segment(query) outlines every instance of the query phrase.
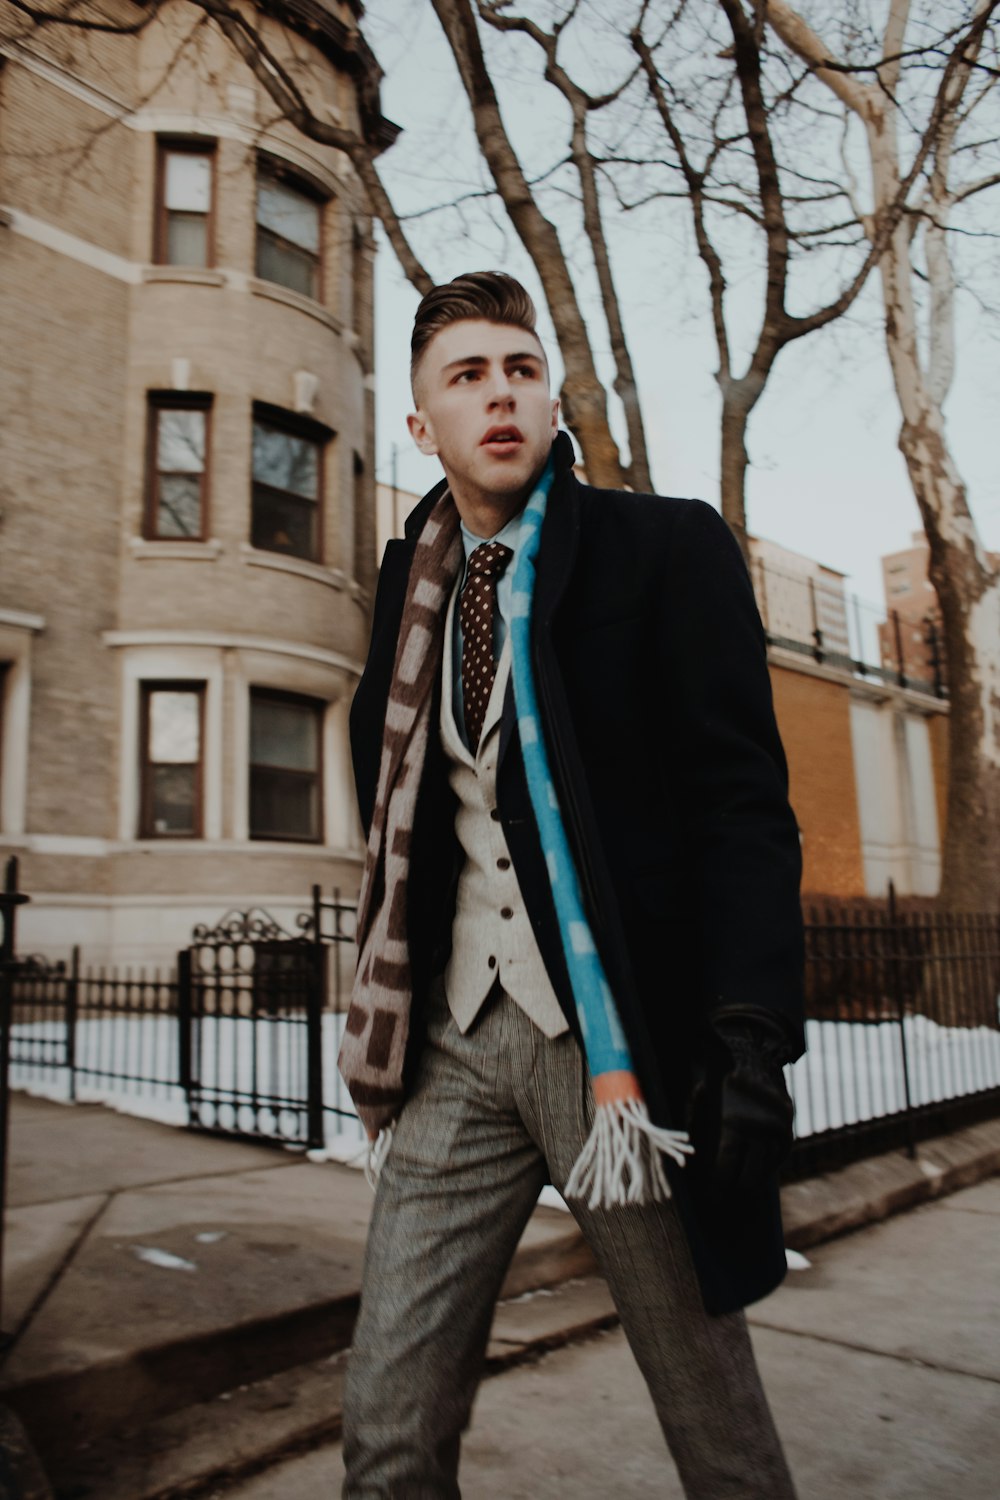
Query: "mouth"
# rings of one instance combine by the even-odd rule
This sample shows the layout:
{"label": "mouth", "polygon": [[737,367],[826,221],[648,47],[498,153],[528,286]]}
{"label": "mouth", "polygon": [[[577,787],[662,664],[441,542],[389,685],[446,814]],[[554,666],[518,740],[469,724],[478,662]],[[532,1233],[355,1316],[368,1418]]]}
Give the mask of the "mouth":
{"label": "mouth", "polygon": [[495,426],[488,430],[481,442],[480,446],[485,447],[492,455],[504,457],[512,455],[518,452],[524,441],[523,436],[518,428],[512,425]]}

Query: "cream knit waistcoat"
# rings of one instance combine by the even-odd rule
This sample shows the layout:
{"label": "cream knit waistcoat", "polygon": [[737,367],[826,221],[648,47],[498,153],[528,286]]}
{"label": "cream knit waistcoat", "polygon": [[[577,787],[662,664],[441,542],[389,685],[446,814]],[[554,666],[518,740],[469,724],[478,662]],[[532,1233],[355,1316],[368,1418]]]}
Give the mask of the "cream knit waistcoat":
{"label": "cream knit waistcoat", "polygon": [[567,1022],[548,978],[521,895],[500,820],[494,816],[500,720],[510,668],[511,644],[509,634],[501,654],[476,757],[467,748],[456,726],[453,705],[453,636],[457,589],[449,605],[444,640],[440,727],[452,787],[457,797],[456,832],[466,858],[458,881],[451,956],[443,977],[450,1011],[463,1034],[469,1028],[498,977],[505,990],[546,1036],[553,1037],[567,1030]]}

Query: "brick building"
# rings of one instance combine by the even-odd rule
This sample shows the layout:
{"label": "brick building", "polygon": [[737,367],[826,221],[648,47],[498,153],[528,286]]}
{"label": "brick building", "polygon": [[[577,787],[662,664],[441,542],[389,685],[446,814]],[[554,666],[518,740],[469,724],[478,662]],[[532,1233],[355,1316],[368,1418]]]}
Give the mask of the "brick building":
{"label": "brick building", "polygon": [[[8,9],[0,81],[0,271],[3,329],[3,471],[0,528],[0,853],[21,856],[21,885],[33,896],[20,921],[22,946],[57,954],[79,941],[93,960],[161,959],[185,942],[193,923],[259,904],[285,919],[305,905],[312,882],[355,891],[362,859],[349,768],[346,713],[365,656],[374,573],[372,233],[348,159],[274,120],[277,111],[221,36],[178,0],[133,36],[32,28]],[[258,10],[259,24],[320,115],[363,131],[380,148],[395,137],[378,106],[380,69],[358,33],[358,0],[280,0],[284,26]]]}
{"label": "brick building", "polygon": [[938,887],[946,768],[947,703],[934,691],[934,675],[913,673],[902,682],[894,659],[885,660],[885,638],[893,623],[846,591],[843,576],[815,561],[759,538],[751,538],[751,573],[767,636],[776,711],[789,763],[790,791],[802,838],[805,895],[884,895],[891,877],[899,893],[933,895]]}

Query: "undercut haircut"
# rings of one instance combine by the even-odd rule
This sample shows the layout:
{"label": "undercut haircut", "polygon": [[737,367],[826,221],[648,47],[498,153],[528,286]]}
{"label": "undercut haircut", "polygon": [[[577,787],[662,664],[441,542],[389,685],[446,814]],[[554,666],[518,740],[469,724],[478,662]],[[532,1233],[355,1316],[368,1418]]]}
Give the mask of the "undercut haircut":
{"label": "undercut haircut", "polygon": [[436,287],[424,296],[417,309],[411,340],[410,384],[415,389],[418,368],[428,344],[440,330],[458,321],[479,320],[518,327],[536,335],[537,314],[534,302],[526,290],[515,278],[499,271],[483,271],[463,274],[449,282]]}

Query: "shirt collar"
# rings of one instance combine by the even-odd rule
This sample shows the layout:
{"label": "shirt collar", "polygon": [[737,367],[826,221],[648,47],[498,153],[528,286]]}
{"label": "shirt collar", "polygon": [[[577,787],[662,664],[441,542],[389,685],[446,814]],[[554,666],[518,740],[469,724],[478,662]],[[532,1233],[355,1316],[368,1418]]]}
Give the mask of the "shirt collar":
{"label": "shirt collar", "polygon": [[519,538],[522,512],[518,512],[501,530],[492,537],[484,538],[474,535],[461,521],[461,531],[466,561],[474,549],[485,542],[499,542],[516,552]]}

